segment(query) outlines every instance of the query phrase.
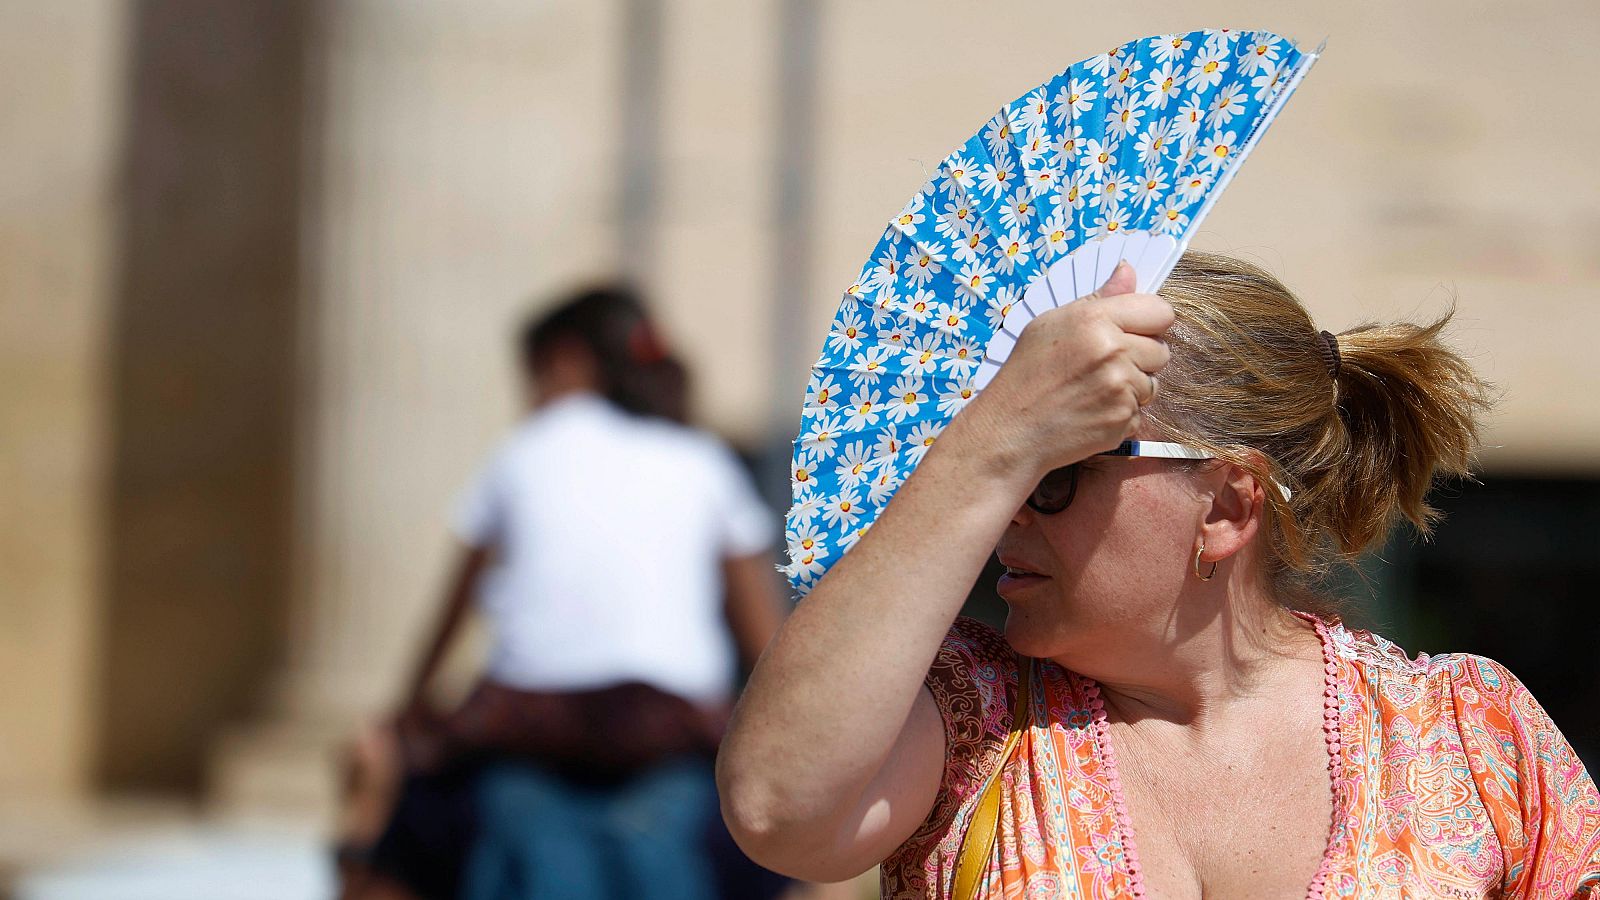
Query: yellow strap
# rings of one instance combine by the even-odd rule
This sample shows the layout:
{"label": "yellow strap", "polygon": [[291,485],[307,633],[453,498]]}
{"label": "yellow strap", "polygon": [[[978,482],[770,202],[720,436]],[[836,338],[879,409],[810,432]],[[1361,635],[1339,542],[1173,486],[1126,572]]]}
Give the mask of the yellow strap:
{"label": "yellow strap", "polygon": [[983,788],[970,820],[959,851],[953,886],[953,900],[976,900],[978,890],[992,858],[999,817],[1003,771],[1016,750],[1031,723],[1030,693],[1035,660],[1028,658],[1025,666],[1019,667],[1018,686],[1012,710],[1012,723],[998,763]]}

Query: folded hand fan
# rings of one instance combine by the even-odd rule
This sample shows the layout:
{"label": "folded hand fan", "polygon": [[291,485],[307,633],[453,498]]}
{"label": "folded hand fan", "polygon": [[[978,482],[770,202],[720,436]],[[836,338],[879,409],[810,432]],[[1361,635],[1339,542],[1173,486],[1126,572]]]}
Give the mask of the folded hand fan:
{"label": "folded hand fan", "polygon": [[846,291],[809,381],[792,464],[793,504],[786,520],[787,576],[802,594],[861,537],[949,421],[998,372],[1029,320],[1096,290],[1123,258],[1133,264],[1141,293],[1159,289],[1211,207],[1321,51],[1301,52],[1289,41],[1272,33],[1206,30],[1136,40],[1074,65],[999,111],[980,132],[942,161],[937,172],[890,223],[859,277]]}

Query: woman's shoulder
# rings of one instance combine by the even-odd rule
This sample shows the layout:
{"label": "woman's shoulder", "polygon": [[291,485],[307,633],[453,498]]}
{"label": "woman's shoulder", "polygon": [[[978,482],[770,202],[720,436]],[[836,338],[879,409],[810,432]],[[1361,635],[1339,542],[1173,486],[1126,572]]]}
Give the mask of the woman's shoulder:
{"label": "woman's shoulder", "polygon": [[1498,756],[1515,753],[1518,744],[1537,741],[1539,731],[1555,729],[1548,715],[1523,682],[1502,663],[1482,655],[1460,652],[1409,655],[1392,641],[1367,631],[1330,626],[1328,635],[1335,650],[1361,671],[1384,720],[1406,717],[1419,727],[1412,733],[1427,734],[1430,727],[1443,722],[1459,733],[1465,750],[1486,752]]}

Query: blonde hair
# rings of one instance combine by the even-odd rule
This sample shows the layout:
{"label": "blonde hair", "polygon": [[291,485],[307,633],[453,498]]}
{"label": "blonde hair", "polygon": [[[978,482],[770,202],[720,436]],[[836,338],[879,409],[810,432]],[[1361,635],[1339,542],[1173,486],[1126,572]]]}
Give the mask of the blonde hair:
{"label": "blonde hair", "polygon": [[[1339,364],[1334,368],[1317,328],[1293,293],[1273,276],[1249,263],[1217,253],[1186,252],[1159,293],[1173,304],[1177,318],[1167,337],[1172,354],[1155,401],[1145,412],[1155,426],[1178,440],[1201,447],[1248,470],[1266,489],[1268,532],[1267,575],[1284,600],[1304,601],[1306,590],[1339,562],[1350,562],[1385,538],[1402,517],[1426,537],[1438,515],[1425,498],[1438,475],[1467,477],[1478,446],[1479,418],[1491,406],[1489,386],[1440,337],[1454,310],[1429,324],[1365,324],[1336,336]],[[1291,490],[1289,499],[1270,485],[1274,480]]]}

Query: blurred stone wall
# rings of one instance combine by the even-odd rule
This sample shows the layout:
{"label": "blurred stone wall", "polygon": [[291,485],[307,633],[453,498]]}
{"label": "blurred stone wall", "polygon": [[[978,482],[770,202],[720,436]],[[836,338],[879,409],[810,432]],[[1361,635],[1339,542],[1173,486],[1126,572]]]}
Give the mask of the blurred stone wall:
{"label": "blurred stone wall", "polygon": [[114,176],[120,117],[123,3],[113,0],[63,0],[46,4],[0,4],[0,799],[27,794],[48,797],[75,793],[89,783],[95,737],[97,627],[104,540],[105,441],[110,407],[106,361],[114,264]]}

